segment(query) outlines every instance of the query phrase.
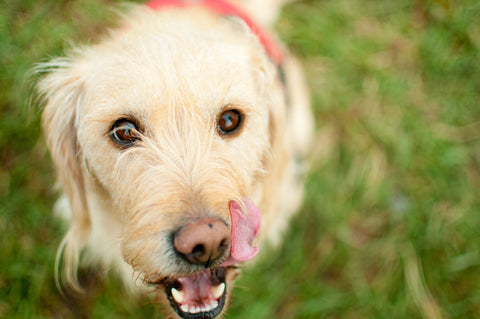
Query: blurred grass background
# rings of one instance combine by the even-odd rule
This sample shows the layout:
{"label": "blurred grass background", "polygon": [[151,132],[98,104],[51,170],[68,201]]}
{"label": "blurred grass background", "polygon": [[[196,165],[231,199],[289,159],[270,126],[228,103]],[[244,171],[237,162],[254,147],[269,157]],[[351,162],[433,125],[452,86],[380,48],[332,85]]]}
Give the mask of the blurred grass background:
{"label": "blurred grass background", "polygon": [[[313,168],[307,182],[305,204],[296,217],[283,245],[266,253],[254,268],[247,270],[237,284],[233,304],[226,318],[345,318],[480,318],[480,3],[476,0],[308,0],[286,6],[277,27],[280,36],[303,61],[311,89],[318,134],[314,149]],[[26,77],[35,64],[61,54],[67,42],[90,42],[116,19],[112,10],[119,1],[0,0],[0,318],[82,318],[89,312],[92,318],[160,318],[157,309],[146,300],[129,300],[114,277],[108,277],[94,298],[74,304],[61,298],[54,284],[53,273],[55,253],[63,234],[62,224],[52,217],[51,209],[56,196],[52,188],[55,176],[39,130],[39,110],[29,105],[34,77]]]}

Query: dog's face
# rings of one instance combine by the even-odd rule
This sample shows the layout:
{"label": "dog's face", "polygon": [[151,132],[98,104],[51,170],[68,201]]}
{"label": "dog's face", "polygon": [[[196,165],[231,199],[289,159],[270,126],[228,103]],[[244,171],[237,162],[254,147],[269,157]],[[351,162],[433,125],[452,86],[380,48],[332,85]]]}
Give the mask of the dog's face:
{"label": "dog's face", "polygon": [[[183,19],[143,13],[141,21],[133,22],[100,45],[84,49],[68,62],[63,62],[42,81],[41,86],[47,101],[43,119],[50,151],[59,171],[59,177],[72,208],[72,220],[65,255],[72,257],[78,247],[100,245],[105,251],[116,250],[145,283],[153,286],[182,318],[213,318],[223,311],[231,283],[237,273],[236,262],[249,259],[253,255],[251,241],[258,230],[258,210],[254,203],[262,200],[263,179],[271,159],[273,118],[280,116],[271,105],[282,102],[273,88],[278,86],[272,67],[254,38],[227,20],[198,28],[194,14]],[[227,32],[238,33],[236,41],[226,36]],[[113,239],[99,244],[95,237]]]}

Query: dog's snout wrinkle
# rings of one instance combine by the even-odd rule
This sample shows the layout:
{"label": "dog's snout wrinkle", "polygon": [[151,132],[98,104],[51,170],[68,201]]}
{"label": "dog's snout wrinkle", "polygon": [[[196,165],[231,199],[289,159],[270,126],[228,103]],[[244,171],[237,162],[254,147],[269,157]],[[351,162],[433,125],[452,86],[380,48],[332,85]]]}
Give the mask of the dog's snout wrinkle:
{"label": "dog's snout wrinkle", "polygon": [[230,230],[222,220],[216,219],[203,219],[198,221],[186,224],[177,231],[174,236],[174,244],[175,250],[191,264],[199,265],[203,265],[208,268],[224,257],[225,253],[230,246],[231,238]]}

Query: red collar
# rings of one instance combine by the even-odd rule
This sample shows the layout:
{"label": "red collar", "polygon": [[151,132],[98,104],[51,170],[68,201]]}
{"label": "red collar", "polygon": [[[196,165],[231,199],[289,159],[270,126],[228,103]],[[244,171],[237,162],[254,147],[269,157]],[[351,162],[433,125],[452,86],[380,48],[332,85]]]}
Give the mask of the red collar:
{"label": "red collar", "polygon": [[168,6],[180,7],[195,6],[200,6],[208,8],[214,12],[223,15],[233,15],[242,19],[257,36],[273,62],[279,67],[283,61],[283,54],[281,48],[272,39],[246,12],[226,1],[222,0],[152,0],[147,3],[147,6],[155,10]]}

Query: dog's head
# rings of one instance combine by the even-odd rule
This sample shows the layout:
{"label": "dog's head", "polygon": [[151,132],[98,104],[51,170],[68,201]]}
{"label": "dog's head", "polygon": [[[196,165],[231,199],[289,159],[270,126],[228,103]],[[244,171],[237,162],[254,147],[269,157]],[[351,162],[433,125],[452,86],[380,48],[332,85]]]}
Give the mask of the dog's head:
{"label": "dog's head", "polygon": [[257,253],[252,242],[259,228],[260,210],[272,201],[266,193],[265,177],[270,173],[272,154],[279,155],[275,145],[285,114],[283,98],[275,70],[255,36],[239,23],[189,9],[177,15],[175,10],[159,13],[139,10],[124,26],[98,45],[76,50],[69,58],[57,60],[42,66],[51,72],[38,84],[45,101],[43,124],[50,153],[57,168],[60,185],[68,198],[71,210],[71,225],[64,242],[64,257],[68,282],[74,282],[80,252],[85,245],[100,262],[113,263],[123,259],[145,283],[158,288],[175,311],[183,318],[212,318],[221,313],[227,300],[230,284],[237,274],[237,263],[251,258]]}

